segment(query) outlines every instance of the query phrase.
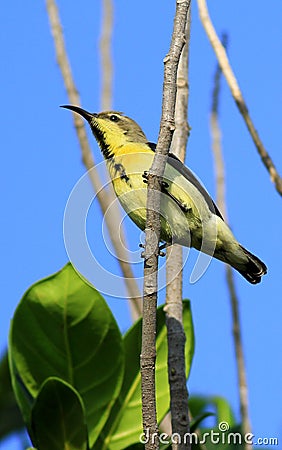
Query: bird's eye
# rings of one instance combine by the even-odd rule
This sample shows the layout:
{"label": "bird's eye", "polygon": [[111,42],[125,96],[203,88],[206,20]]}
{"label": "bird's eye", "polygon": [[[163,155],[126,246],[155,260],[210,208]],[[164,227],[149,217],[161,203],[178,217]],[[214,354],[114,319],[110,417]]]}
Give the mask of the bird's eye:
{"label": "bird's eye", "polygon": [[116,122],[120,119],[119,118],[118,116],[113,114],[113,115],[110,116],[110,120],[114,122]]}

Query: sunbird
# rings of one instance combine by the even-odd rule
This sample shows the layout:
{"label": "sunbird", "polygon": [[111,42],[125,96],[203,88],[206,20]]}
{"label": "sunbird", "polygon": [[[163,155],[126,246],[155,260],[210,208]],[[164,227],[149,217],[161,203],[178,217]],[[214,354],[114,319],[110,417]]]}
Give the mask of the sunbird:
{"label": "sunbird", "polygon": [[[228,264],[238,271],[246,280],[253,284],[259,283],[263,275],[267,273],[267,267],[260,259],[241,246],[224,220],[218,208],[203,186],[192,172],[173,154],[169,153],[161,186],[161,241],[168,244],[175,243],[188,247],[193,247],[218,259]],[[140,229],[144,230],[146,225],[147,175],[152,164],[156,145],[148,141],[140,126],[133,120],[120,112],[114,111],[107,111],[99,113],[91,113],[77,106],[71,105],[64,105],[63,107],[80,114],[89,124],[93,134],[96,139],[104,157],[115,192],[124,210]]]}

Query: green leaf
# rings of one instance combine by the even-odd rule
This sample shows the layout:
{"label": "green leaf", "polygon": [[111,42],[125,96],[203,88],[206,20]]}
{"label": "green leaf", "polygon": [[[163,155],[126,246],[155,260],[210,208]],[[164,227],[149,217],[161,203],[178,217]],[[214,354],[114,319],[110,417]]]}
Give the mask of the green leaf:
{"label": "green leaf", "polygon": [[215,405],[217,413],[217,417],[218,423],[225,422],[229,423],[228,424],[230,428],[231,427],[235,425],[235,420],[234,415],[232,411],[232,409],[227,400],[222,397],[217,396],[213,396],[210,401]]}
{"label": "green leaf", "polygon": [[235,423],[234,413],[233,415],[232,409],[227,400],[222,397],[216,396],[191,396],[189,399],[189,408],[193,418],[198,417],[205,413],[214,413],[210,415],[214,415],[216,420],[216,424],[223,422],[227,422],[229,427],[234,427]]}
{"label": "green leaf", "polygon": [[87,450],[87,430],[84,415],[84,410],[82,400],[76,391],[69,385],[59,379],[53,377],[46,380],[42,385],[35,402],[32,412],[32,421],[31,425],[33,437],[33,444],[40,450]]}
{"label": "green leaf", "polygon": [[[237,450],[244,446],[239,443],[245,441],[240,436],[241,433],[240,426],[235,424],[234,416],[231,408],[226,399],[216,396],[194,396],[189,399],[189,408],[193,417],[200,416],[202,422],[204,419],[204,415],[215,415],[215,424],[213,427],[209,428],[201,426],[197,427],[200,434],[200,441],[203,445],[193,443],[192,448],[196,450],[203,448],[207,450]],[[209,413],[209,411],[213,411],[213,414]],[[195,431],[195,425],[192,430]],[[197,423],[197,418],[195,422]]]}
{"label": "green leaf", "polygon": [[10,433],[18,430],[24,427],[24,423],[19,409],[14,394],[11,383],[10,372],[8,362],[8,357],[6,352],[2,358],[0,362],[0,440],[2,439]]}
{"label": "green leaf", "polygon": [[[140,320],[134,324],[124,336],[125,360],[125,370],[123,384],[119,397],[114,406],[106,425],[102,431],[99,441],[96,444],[95,449],[99,450],[103,449],[118,450],[139,442],[142,426],[141,386],[140,363],[142,328],[142,321]],[[167,335],[165,321],[165,314],[161,306],[157,312],[157,328],[156,345],[157,349],[156,372],[157,413],[160,422],[168,411],[170,406],[167,367]],[[183,323],[186,335],[185,355],[186,359],[186,375],[188,376],[190,370],[194,348],[194,339],[192,319],[189,301],[183,301]]]}
{"label": "green leaf", "polygon": [[13,387],[27,426],[30,425],[31,409],[42,385],[48,377],[57,377],[74,387],[80,395],[84,404],[87,425],[89,432],[89,441],[92,446],[108,418],[111,408],[119,394],[123,377],[124,360],[122,339],[116,321],[102,296],[82,279],[69,263],[61,271],[33,285],[25,294],[16,310],[11,327],[9,353]]}
{"label": "green leaf", "polygon": [[191,422],[190,427],[190,432],[192,433],[196,431],[202,421],[209,417],[216,415],[214,413],[206,412],[207,413],[203,413],[198,417],[197,417]]}

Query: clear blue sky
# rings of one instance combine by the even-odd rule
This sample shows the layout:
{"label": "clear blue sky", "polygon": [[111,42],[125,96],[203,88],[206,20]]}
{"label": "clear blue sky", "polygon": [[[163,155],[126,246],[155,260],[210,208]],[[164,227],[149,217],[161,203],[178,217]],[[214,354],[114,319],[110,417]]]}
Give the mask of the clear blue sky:
{"label": "clear blue sky", "polygon": [[[1,237],[2,259],[0,351],[6,348],[10,321],[16,306],[26,289],[37,280],[59,270],[67,261],[62,230],[64,209],[70,192],[84,171],[70,113],[59,108],[67,99],[55,58],[44,2],[4,2],[2,6],[1,42],[2,166],[2,206]],[[252,286],[236,274],[236,285],[239,295],[253,432],[258,437],[282,437],[281,343],[282,339],[281,314],[281,237],[282,202],[269,179],[228,90],[224,82],[220,108],[226,166],[229,219],[238,240],[268,263],[269,272],[260,285]],[[230,39],[229,54],[252,116],[265,145],[282,173],[281,133],[282,115],[282,89],[281,36],[282,8],[280,2],[273,2],[270,7],[259,8],[254,0],[233,2],[219,1],[210,3],[211,14],[218,31],[228,31]],[[152,1],[134,2],[120,0],[115,3],[114,52],[114,108],[134,118],[142,127],[150,141],[156,141],[159,127],[163,70],[162,60],[168,49],[175,2]],[[192,252],[184,271],[184,293],[192,302],[196,339],[196,350],[189,386],[190,394],[222,395],[230,401],[237,417],[239,412],[230,312],[223,264],[214,260],[205,274],[195,285],[188,284],[196,253]],[[194,1],[191,44],[189,122],[192,128],[186,161],[204,182],[210,193],[214,195],[214,176],[208,123],[215,58],[198,19],[197,6]],[[100,110],[100,76],[98,46],[101,15],[100,1],[82,2],[58,1],[74,76],[85,108],[94,111]],[[127,304],[122,300],[108,299],[122,330],[129,326],[130,320]],[[90,243],[100,228],[101,216],[94,204],[89,215]],[[126,222],[130,233],[130,248],[135,251],[139,242],[139,232]],[[18,450],[20,446],[16,438],[0,444],[0,450]],[[97,243],[92,248],[97,258],[102,257],[103,246]],[[109,269],[116,273],[118,269],[113,260],[109,260]],[[101,161],[98,148],[92,139],[96,160]]]}

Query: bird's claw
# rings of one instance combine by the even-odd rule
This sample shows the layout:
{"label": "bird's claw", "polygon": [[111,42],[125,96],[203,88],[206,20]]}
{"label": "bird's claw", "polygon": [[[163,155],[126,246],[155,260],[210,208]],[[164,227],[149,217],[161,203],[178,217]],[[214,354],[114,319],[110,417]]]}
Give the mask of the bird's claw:
{"label": "bird's claw", "polygon": [[[141,243],[139,243],[139,248],[145,249],[145,244]],[[141,258],[145,258],[145,252],[144,249],[141,253]]]}
{"label": "bird's claw", "polygon": [[166,256],[166,252],[162,251],[167,248],[167,243],[164,243],[160,245],[159,248],[159,256],[162,257]]}
{"label": "bird's claw", "polygon": [[144,171],[142,175],[143,181],[146,185],[148,182],[148,177],[149,173],[148,171]]}
{"label": "bird's claw", "polygon": [[[163,251],[163,249],[164,249],[169,245],[166,243],[159,245],[158,254],[161,258],[162,257],[166,256],[166,252]],[[139,247],[145,250],[145,244],[141,243],[139,243]],[[141,258],[145,258],[145,251],[142,251],[141,254]]]}

